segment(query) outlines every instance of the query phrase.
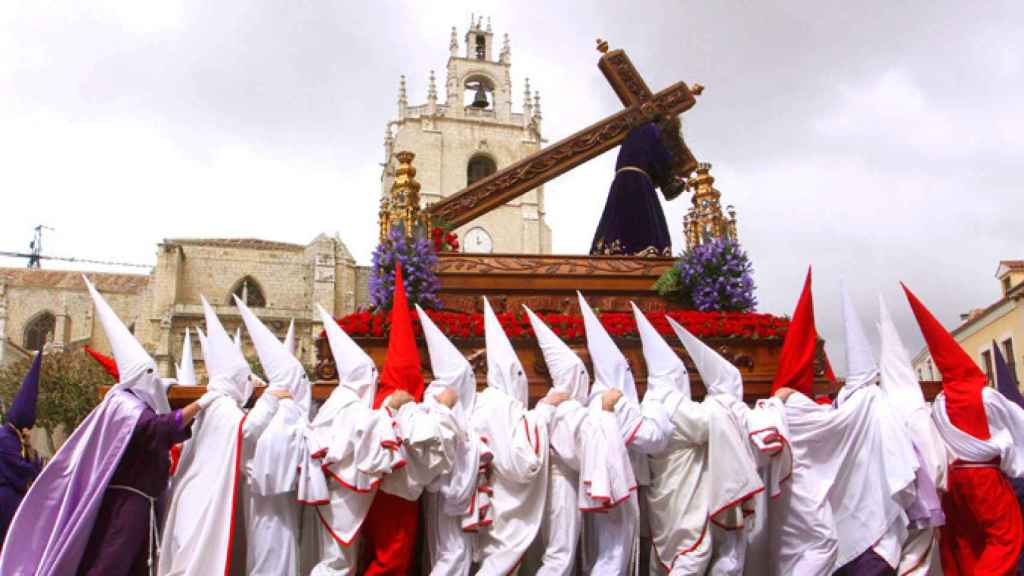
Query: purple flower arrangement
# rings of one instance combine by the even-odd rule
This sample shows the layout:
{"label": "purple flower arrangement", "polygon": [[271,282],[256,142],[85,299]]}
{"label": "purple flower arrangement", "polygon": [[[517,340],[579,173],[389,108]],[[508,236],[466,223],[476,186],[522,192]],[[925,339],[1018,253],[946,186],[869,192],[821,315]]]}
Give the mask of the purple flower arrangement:
{"label": "purple flower arrangement", "polygon": [[417,304],[426,309],[434,309],[441,308],[437,293],[440,286],[435,270],[437,263],[437,257],[430,239],[418,228],[410,238],[400,226],[396,226],[391,229],[387,240],[378,245],[373,254],[369,280],[369,287],[371,304],[374,309],[387,310],[391,308],[394,288],[396,262],[401,264],[405,289],[411,304]]}
{"label": "purple flower arrangement", "polygon": [[749,312],[755,309],[757,302],[754,292],[755,287],[752,276],[753,269],[748,257],[736,241],[726,239],[712,239],[683,253],[672,269],[660,278],[654,287],[664,296],[701,311],[726,311]]}

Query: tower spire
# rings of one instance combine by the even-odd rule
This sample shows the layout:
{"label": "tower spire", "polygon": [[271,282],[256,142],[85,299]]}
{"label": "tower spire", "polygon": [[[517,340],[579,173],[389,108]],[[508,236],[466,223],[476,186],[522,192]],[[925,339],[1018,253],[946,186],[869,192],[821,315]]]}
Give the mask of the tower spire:
{"label": "tower spire", "polygon": [[406,108],[408,104],[406,88],[406,79],[405,75],[400,75],[400,82],[398,103],[399,111],[399,119],[404,119],[406,112]]}
{"label": "tower spire", "polygon": [[499,59],[502,64],[509,65],[511,56],[510,51],[510,40],[509,36],[506,32],[503,36],[503,46],[500,54]]}
{"label": "tower spire", "polygon": [[455,57],[457,56],[458,50],[457,30],[455,26],[452,26],[449,47],[450,52],[450,56]]}

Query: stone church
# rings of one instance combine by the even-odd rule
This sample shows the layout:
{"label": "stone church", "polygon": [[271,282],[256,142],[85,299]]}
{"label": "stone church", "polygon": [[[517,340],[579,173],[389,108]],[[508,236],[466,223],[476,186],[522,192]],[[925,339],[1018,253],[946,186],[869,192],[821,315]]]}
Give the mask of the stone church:
{"label": "stone church", "polygon": [[[359,266],[341,239],[321,234],[305,245],[254,239],[167,239],[157,246],[156,264],[148,274],[86,273],[158,362],[162,376],[172,376],[180,353],[186,327],[203,326],[200,295],[207,296],[230,332],[242,324],[232,301],[232,293],[242,296],[275,333],[283,337],[291,320],[295,320],[299,354],[305,365],[315,364],[314,341],[321,329],[314,305],[318,303],[338,317],[368,304],[368,268]],[[475,19],[465,35],[461,56],[456,30],[452,29],[444,102],[439,102],[432,74],[425,105],[409,106],[403,80],[398,103],[398,118],[387,125],[382,191],[389,191],[397,163],[393,156],[402,149],[414,152],[424,203],[431,203],[536,151],[542,146],[540,96],[525,85],[521,112],[513,112],[510,50],[507,35],[496,60],[490,24]],[[0,268],[0,364],[26,357],[44,345],[50,349],[76,349],[86,345],[110,353],[79,271]],[[458,230],[463,251],[485,252],[550,253],[552,235],[544,219],[543,188],[539,188]],[[192,339],[198,372],[204,372],[197,340]],[[255,354],[245,337],[247,355]]]}

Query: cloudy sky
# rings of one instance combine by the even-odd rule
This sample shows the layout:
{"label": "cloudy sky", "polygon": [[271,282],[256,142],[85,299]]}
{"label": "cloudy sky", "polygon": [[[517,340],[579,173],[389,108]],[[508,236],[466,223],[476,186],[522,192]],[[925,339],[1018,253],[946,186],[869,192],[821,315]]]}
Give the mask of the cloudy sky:
{"label": "cloudy sky", "polygon": [[[817,322],[842,373],[838,282],[844,276],[865,321],[874,322],[878,292],[885,294],[913,352],[921,341],[896,283],[904,279],[949,327],[968,309],[988,305],[999,296],[993,275],[999,259],[1024,258],[1020,229],[1024,217],[1020,171],[1024,147],[1022,3],[848,2],[623,2],[611,3],[491,2],[163,1],[21,2],[0,3],[0,250],[25,250],[34,224],[48,224],[45,253],[151,265],[157,241],[174,237],[257,237],[305,244],[320,232],[338,233],[361,262],[367,262],[374,243],[384,125],[395,115],[399,74],[407,74],[411,102],[423,102],[430,68],[443,74],[451,25],[464,32],[472,12],[491,16],[495,33],[511,35],[514,94],[521,94],[525,76],[542,94],[545,136],[553,142],[618,109],[619,103],[596,68],[595,37],[625,49],[655,91],[677,80],[703,83],[707,90],[684,120],[687,139],[698,158],[713,163],[718,187],[739,212],[740,237],[755,263],[761,311],[790,314],[808,264],[815,266]],[[557,253],[586,251],[605,199],[614,160],[614,151],[547,185],[548,216]],[[674,237],[680,239],[685,198],[665,205]],[[0,266],[23,266],[23,261],[0,258]]]}

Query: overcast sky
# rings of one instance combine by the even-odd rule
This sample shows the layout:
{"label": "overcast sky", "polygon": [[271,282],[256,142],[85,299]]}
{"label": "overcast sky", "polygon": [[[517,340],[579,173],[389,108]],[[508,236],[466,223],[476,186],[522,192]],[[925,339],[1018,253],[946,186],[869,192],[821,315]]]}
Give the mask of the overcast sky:
{"label": "overcast sky", "polygon": [[[545,137],[553,142],[620,108],[596,66],[595,37],[626,50],[654,91],[680,80],[708,87],[683,122],[687,140],[699,159],[711,162],[724,202],[737,206],[740,238],[754,261],[761,311],[791,314],[807,265],[814,265],[817,324],[841,373],[843,369],[838,285],[844,276],[872,336],[879,291],[886,296],[912,353],[922,342],[896,283],[904,279],[950,328],[962,312],[989,304],[1000,296],[993,275],[999,259],[1022,258],[1024,122],[1023,3],[847,2],[621,2],[615,3],[477,2],[129,1],[51,2],[0,2],[0,250],[26,249],[35,224],[47,224],[45,253],[152,264],[157,241],[175,237],[255,237],[307,244],[318,232],[338,233],[360,262],[367,263],[374,243],[384,125],[395,116],[399,74],[408,75],[410,103],[423,103],[430,68],[443,78],[451,25],[459,26],[460,41],[472,12],[491,16],[496,37],[511,35],[513,94],[521,95],[525,76],[541,91]],[[547,215],[557,253],[586,252],[607,192],[615,156],[612,151],[547,185]],[[688,196],[665,205],[677,251]],[[0,258],[0,266],[23,266],[24,261]]]}

